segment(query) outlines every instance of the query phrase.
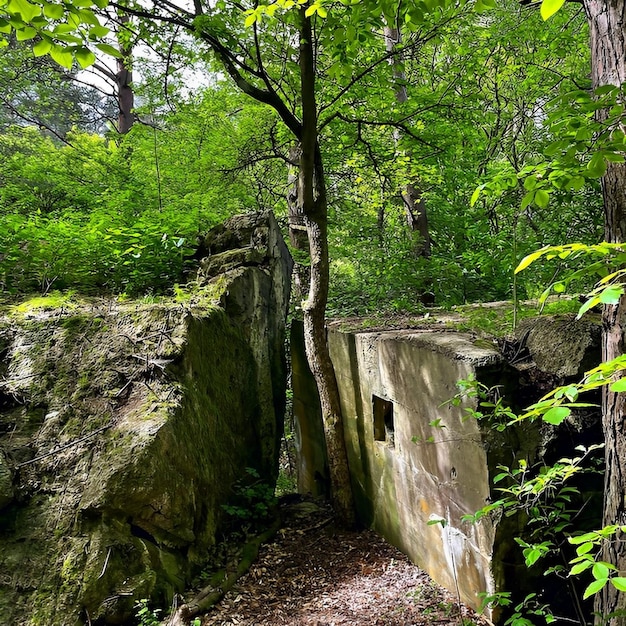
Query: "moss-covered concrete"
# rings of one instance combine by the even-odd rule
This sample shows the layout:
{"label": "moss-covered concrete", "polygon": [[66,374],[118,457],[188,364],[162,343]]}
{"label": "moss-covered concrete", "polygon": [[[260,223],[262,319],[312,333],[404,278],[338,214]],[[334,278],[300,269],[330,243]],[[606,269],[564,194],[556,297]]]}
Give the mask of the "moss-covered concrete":
{"label": "moss-covered concrete", "polygon": [[[280,235],[272,216],[254,216],[257,248],[254,255],[262,264],[230,269],[220,280],[219,299],[212,304],[182,305],[176,302],[152,304],[94,301],[60,309],[24,307],[7,311],[0,318],[0,339],[4,352],[0,406],[0,613],[7,624],[66,626],[91,623],[122,624],[132,616],[137,599],[150,598],[168,607],[174,593],[182,591],[214,545],[226,502],[231,498],[233,485],[252,466],[268,481],[275,479],[286,375],[283,350],[290,262],[280,245]],[[241,293],[255,295],[242,303]]]}

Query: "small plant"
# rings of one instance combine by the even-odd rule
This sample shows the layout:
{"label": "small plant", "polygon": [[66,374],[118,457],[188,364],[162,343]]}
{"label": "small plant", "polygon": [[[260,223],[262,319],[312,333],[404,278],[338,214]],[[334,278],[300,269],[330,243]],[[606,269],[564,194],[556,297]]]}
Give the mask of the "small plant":
{"label": "small plant", "polygon": [[148,605],[149,600],[144,598],[136,602],[135,607],[136,613],[135,613],[139,626],[157,626],[160,624],[159,615],[162,611],[158,609],[151,610]]}
{"label": "small plant", "polygon": [[246,476],[236,482],[233,489],[234,495],[230,504],[222,505],[223,510],[234,520],[244,523],[263,523],[267,520],[276,504],[276,499],[273,486],[262,480],[257,470],[253,468],[246,468]]}

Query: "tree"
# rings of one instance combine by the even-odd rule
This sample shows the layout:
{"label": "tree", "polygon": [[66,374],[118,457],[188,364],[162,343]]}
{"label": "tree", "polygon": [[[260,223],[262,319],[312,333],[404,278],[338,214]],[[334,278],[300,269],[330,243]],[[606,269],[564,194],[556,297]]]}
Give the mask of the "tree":
{"label": "tree", "polygon": [[0,60],[0,127],[6,127],[13,124],[36,125],[62,141],[66,139],[68,132],[74,127],[95,132],[101,131],[105,126],[105,122],[109,113],[106,98],[94,87],[82,84],[77,78],[76,72],[64,69],[47,56],[34,57],[30,45],[13,39],[8,46],[4,48]]}
{"label": "tree", "polygon": [[[592,80],[594,88],[610,85],[622,88],[626,82],[626,3],[622,0],[583,0],[590,29],[591,65]],[[626,395],[604,387],[602,405],[606,463],[603,525],[626,524],[626,432],[624,428],[626,421]],[[626,167],[623,163],[607,162],[602,184],[605,218],[605,240],[614,243],[626,243]],[[603,305],[603,360],[608,361],[624,354],[624,334],[626,330],[626,295],[622,297],[617,305]],[[626,612],[626,594],[620,593],[611,585],[606,585],[596,600],[597,623],[618,626],[623,623]],[[612,563],[621,571],[626,571],[626,542],[619,532],[603,549],[602,560]],[[606,118],[606,111],[599,111],[599,121]]]}

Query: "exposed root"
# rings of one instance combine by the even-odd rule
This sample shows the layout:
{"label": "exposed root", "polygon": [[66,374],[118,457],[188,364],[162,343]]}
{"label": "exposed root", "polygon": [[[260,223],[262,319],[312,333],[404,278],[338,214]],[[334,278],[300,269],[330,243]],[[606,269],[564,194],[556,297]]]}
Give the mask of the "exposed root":
{"label": "exposed root", "polygon": [[209,585],[202,589],[190,602],[183,604],[174,611],[168,622],[168,626],[186,626],[194,618],[206,612],[222,600],[225,594],[232,589],[238,580],[249,570],[256,559],[261,545],[272,539],[281,526],[281,521],[278,515],[271,526],[264,532],[250,539],[241,550],[241,555],[235,570],[229,575],[216,587]]}

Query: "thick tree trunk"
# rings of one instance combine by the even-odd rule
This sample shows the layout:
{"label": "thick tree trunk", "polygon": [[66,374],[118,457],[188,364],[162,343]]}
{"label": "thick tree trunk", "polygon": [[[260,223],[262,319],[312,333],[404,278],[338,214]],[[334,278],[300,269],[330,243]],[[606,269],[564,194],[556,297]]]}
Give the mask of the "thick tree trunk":
{"label": "thick tree trunk", "polygon": [[[585,0],[584,4],[590,27],[593,87],[611,84],[618,86],[626,82],[626,0]],[[626,395],[604,388],[602,403],[606,466],[603,525],[626,524]],[[605,239],[610,242],[626,243],[626,167],[622,164],[608,163],[606,173],[602,180],[602,185],[605,215]],[[626,296],[616,305],[605,305],[603,312],[603,360],[610,360],[624,353],[624,334],[626,319]],[[619,626],[625,624],[626,608],[626,594],[620,593],[609,583],[596,598],[596,625]],[[601,559],[615,565],[622,576],[626,576],[626,544],[623,536],[617,535],[603,550]]]}
{"label": "thick tree trunk", "polygon": [[353,499],[345,444],[343,422],[336,378],[327,343],[325,320],[325,314],[329,284],[329,266],[327,224],[327,204],[324,174],[318,140],[313,44],[310,18],[305,16],[306,5],[300,9],[300,54],[302,113],[302,129],[298,197],[306,222],[310,253],[310,284],[308,297],[303,306],[305,345],[308,361],[318,388],[326,443],[333,505],[339,520],[346,527],[354,527],[355,519]]}
{"label": "thick tree trunk", "polygon": [[[419,186],[415,182],[406,184],[402,191],[401,195],[409,229],[417,238],[414,245],[414,252],[416,257],[422,256],[428,258],[431,253],[431,244],[426,207],[419,190]],[[408,96],[405,85],[406,78],[398,54],[389,59],[392,65],[395,82],[395,95],[397,102],[401,104],[407,102]],[[387,50],[392,53],[401,40],[401,34],[399,29],[386,26],[383,31]],[[399,139],[397,131],[394,138],[397,144]]]}

